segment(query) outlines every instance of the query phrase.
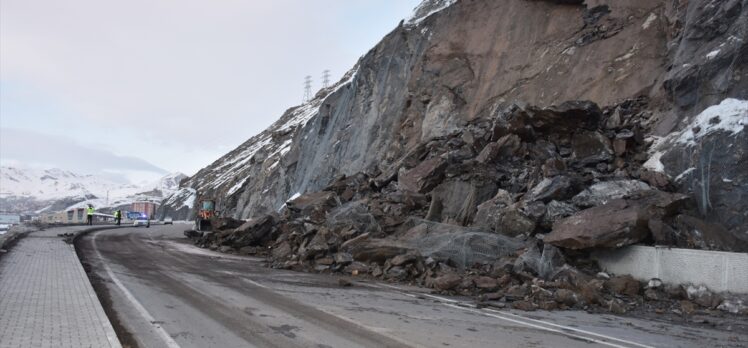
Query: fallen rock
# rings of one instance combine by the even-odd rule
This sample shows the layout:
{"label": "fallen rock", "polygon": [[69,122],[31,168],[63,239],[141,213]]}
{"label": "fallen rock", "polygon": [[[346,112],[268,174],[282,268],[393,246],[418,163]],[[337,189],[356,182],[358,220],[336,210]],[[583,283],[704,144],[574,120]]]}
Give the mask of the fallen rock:
{"label": "fallen rock", "polygon": [[219,231],[232,230],[242,225],[244,221],[236,219],[229,217],[218,217],[211,219],[211,226],[213,231]]}
{"label": "fallen rock", "polygon": [[543,251],[538,266],[538,271],[537,273],[540,278],[547,279],[553,278],[558,271],[565,265],[565,258],[559,249],[549,244],[543,244]]}
{"label": "fallen rock", "polygon": [[273,248],[272,253],[272,257],[276,260],[284,260],[291,256],[293,252],[291,245],[287,242],[284,241],[279,245]]}
{"label": "fallen rock", "polygon": [[581,128],[586,129],[596,129],[600,121],[602,113],[600,109],[595,103],[588,101],[568,101],[561,104],[543,108],[530,106],[526,107],[511,105],[500,112],[494,124],[494,140],[508,134],[516,134],[524,138],[532,138],[539,134],[547,134],[554,133],[559,134],[570,133]]}
{"label": "fallen rock", "polygon": [[579,287],[579,293],[586,303],[593,304],[602,304],[602,291],[604,287],[604,281],[597,279],[593,279],[585,283],[582,283]]}
{"label": "fallen rock", "polygon": [[726,299],[716,308],[729,313],[736,314],[748,314],[748,305],[741,299]]}
{"label": "fallen rock", "polygon": [[440,276],[434,279],[433,284],[436,289],[443,290],[450,290],[456,287],[462,282],[462,277],[454,273],[444,275]]}
{"label": "fallen rock", "polygon": [[253,255],[257,254],[258,250],[258,248],[253,246],[245,246],[247,247],[243,247],[238,250],[240,254],[247,255]]}
{"label": "fallen rock", "polygon": [[578,303],[580,298],[574,291],[567,289],[558,289],[554,294],[554,300],[559,303],[565,305],[569,307],[574,307]]}
{"label": "fallen rock", "polygon": [[507,134],[499,139],[495,142],[492,142],[486,145],[476,158],[479,163],[490,163],[502,159],[509,158],[519,150],[521,143],[521,139],[517,136],[513,134]]}
{"label": "fallen rock", "polygon": [[702,285],[697,286],[689,285],[686,289],[688,299],[699,305],[703,307],[710,308],[715,308],[720,305],[723,299],[719,294],[711,292],[709,289]]}
{"label": "fallen rock", "polygon": [[613,180],[611,181],[599,182],[585,189],[572,198],[572,202],[579,207],[585,208],[603,205],[613,200],[617,199],[626,198],[635,193],[643,191],[650,190],[650,186],[643,182],[638,180]]}
{"label": "fallen rock", "polygon": [[497,187],[493,179],[487,178],[473,178],[470,180],[447,180],[436,187],[431,193],[432,199],[427,218],[429,220],[446,223],[456,224],[464,226],[473,221],[478,205],[488,200],[495,195],[497,191]]}
{"label": "fallen rock", "polygon": [[218,248],[218,251],[222,253],[232,253],[234,252],[234,248],[230,247],[232,246],[227,246],[225,245]]}
{"label": "fallen rock", "polygon": [[346,265],[351,263],[353,262],[353,258],[351,254],[349,253],[343,252],[339,252],[334,255],[334,259],[336,264]]}
{"label": "fallen rock", "polygon": [[398,185],[400,189],[423,193],[429,192],[439,184],[443,180],[445,171],[448,165],[447,161],[439,157],[433,157],[422,162],[415,167],[401,172],[398,176]]}
{"label": "fallen rock", "polygon": [[681,300],[680,303],[681,310],[684,314],[689,315],[693,314],[697,309],[696,305],[692,302],[687,300]]}
{"label": "fallen rock", "polygon": [[321,224],[325,222],[326,213],[339,205],[337,195],[333,192],[325,191],[307,193],[287,202],[286,206],[291,215],[292,218],[305,218],[317,224]]}
{"label": "fallen rock", "polygon": [[387,260],[399,255],[407,253],[410,249],[396,241],[388,239],[370,238],[367,233],[341,244],[342,250],[351,254],[354,260],[364,262],[374,262],[382,264]]}
{"label": "fallen rock", "polygon": [[563,160],[556,158],[548,158],[542,166],[543,175],[547,178],[553,177],[561,174],[566,170],[566,166]]}
{"label": "fallen rock", "polygon": [[511,306],[514,310],[515,309],[526,311],[533,311],[537,309],[537,305],[529,301],[523,300],[519,300],[517,301],[512,302]]}
{"label": "fallen rock", "polygon": [[412,252],[411,252],[404,254],[395,256],[395,257],[390,260],[390,264],[394,266],[400,266],[411,263],[417,260],[420,255],[417,255],[419,254]]}
{"label": "fallen rock", "polygon": [[575,164],[583,166],[612,160],[614,151],[611,146],[610,140],[598,131],[594,131],[590,132],[584,132],[575,134],[572,138],[572,158]]}
{"label": "fallen rock", "polygon": [[553,200],[564,200],[571,197],[573,195],[571,179],[567,176],[559,175],[551,178],[545,178],[528,192],[525,198],[526,201],[540,201],[547,203]]}
{"label": "fallen rock", "polygon": [[612,292],[616,294],[620,294],[625,295],[630,297],[634,297],[639,294],[640,287],[640,283],[635,279],[629,275],[625,275],[623,276],[619,276],[613,277],[608,280],[604,283],[605,288]]}
{"label": "fallen rock", "polygon": [[500,188],[494,197],[478,205],[472,226],[489,229],[491,231],[495,231],[497,225],[498,225],[502,209],[508,207],[514,203],[510,193]]}
{"label": "fallen rock", "polygon": [[496,279],[491,277],[484,276],[480,276],[473,279],[473,281],[476,287],[483,290],[487,290],[489,291],[494,290],[498,288],[498,283]]}
{"label": "fallen rock", "polygon": [[521,210],[519,205],[517,204],[499,210],[497,224],[494,228],[495,231],[500,234],[511,237],[515,237],[521,235],[529,235],[536,229],[536,223],[531,219]]}
{"label": "fallen rock", "polygon": [[552,231],[543,238],[545,242],[558,246],[571,249],[584,249],[596,247],[611,248],[617,248],[644,240],[650,234],[649,223],[651,219],[662,219],[674,215],[689,197],[679,194],[671,194],[653,190],[642,192],[628,200],[620,199],[613,200],[606,204],[581,211],[574,215],[558,221],[554,223]]}
{"label": "fallen rock", "polygon": [[578,210],[574,205],[567,203],[554,200],[545,205],[545,213],[541,220],[541,227],[550,229],[555,222],[561,219],[575,214]]}
{"label": "fallen rock", "polygon": [[608,304],[608,309],[611,313],[618,314],[623,314],[627,311],[625,302],[619,299],[611,299]]}
{"label": "fallen rock", "polygon": [[275,215],[266,215],[261,217],[249,220],[238,227],[228,236],[223,239],[223,244],[229,244],[237,248],[248,246],[256,246],[273,238],[272,233],[277,222]]}
{"label": "fallen rock", "polygon": [[670,183],[669,177],[664,173],[656,171],[648,170],[643,170],[641,174],[640,173],[640,178],[646,182],[653,187],[660,189],[664,189],[668,187]]}
{"label": "fallen rock", "polygon": [[649,232],[646,218],[637,206],[632,206],[624,200],[615,200],[605,205],[584,210],[570,217],[557,221],[553,226],[553,230],[543,238],[544,242],[568,249],[584,249],[598,247],[616,248],[638,242],[646,238]]}

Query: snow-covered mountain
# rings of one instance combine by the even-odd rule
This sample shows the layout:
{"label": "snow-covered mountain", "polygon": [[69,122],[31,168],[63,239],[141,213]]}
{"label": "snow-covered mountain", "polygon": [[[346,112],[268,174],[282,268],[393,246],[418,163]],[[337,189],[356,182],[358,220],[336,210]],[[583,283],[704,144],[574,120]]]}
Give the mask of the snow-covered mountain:
{"label": "snow-covered mountain", "polygon": [[135,184],[118,182],[99,175],[81,174],[59,169],[37,169],[2,166],[0,170],[0,211],[22,212],[60,210],[79,205],[90,203],[99,208],[120,206],[136,200],[143,200],[160,201],[178,190],[180,181],[186,177],[183,173],[172,173],[152,182],[141,184]]}

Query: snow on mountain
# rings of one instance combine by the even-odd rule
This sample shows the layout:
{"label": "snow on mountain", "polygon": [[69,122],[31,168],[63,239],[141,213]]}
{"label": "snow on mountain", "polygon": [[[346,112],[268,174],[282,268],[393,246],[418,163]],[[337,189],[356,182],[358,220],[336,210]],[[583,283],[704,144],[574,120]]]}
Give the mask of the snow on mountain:
{"label": "snow on mountain", "polygon": [[72,207],[83,204],[91,203],[98,207],[112,207],[127,204],[137,200],[144,200],[159,201],[179,190],[179,181],[187,177],[181,173],[172,173],[152,182],[141,184],[136,184],[117,182],[98,175],[81,174],[59,169],[38,169],[3,166],[0,170],[0,198],[3,205],[0,209],[11,211],[21,209],[10,202],[18,202],[21,197],[27,203],[32,200],[46,207],[56,206],[56,202],[63,201],[72,203],[77,202]]}

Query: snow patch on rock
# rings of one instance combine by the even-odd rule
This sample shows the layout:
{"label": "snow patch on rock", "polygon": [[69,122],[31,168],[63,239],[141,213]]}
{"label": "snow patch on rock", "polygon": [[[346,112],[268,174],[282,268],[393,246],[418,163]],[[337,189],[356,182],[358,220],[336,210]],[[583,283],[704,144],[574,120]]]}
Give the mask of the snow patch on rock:
{"label": "snow patch on rock", "polygon": [[706,109],[694,118],[690,124],[684,128],[676,139],[677,143],[693,146],[700,138],[719,131],[725,131],[731,135],[735,135],[743,130],[748,123],[748,101],[730,98],[724,100],[719,104],[710,107]]}
{"label": "snow patch on rock", "polygon": [[457,2],[457,0],[424,0],[414,9],[412,15],[405,20],[405,24],[409,26],[415,26],[419,25],[422,21],[434,14],[439,12],[451,6]]}

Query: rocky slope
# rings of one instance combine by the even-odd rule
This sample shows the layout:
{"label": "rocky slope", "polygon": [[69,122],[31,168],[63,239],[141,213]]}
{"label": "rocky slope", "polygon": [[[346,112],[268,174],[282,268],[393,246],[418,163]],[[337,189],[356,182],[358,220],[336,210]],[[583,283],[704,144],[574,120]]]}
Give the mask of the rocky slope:
{"label": "rocky slope", "polygon": [[643,307],[683,313],[720,307],[739,313],[748,310],[700,288],[667,287],[657,283],[643,285],[629,278],[599,274],[586,257],[588,251],[639,243],[748,252],[748,132],[748,1],[622,1],[428,0],[362,58],[341,82],[321,92],[309,103],[289,110],[274,125],[190,178],[179,193],[169,198],[163,213],[191,216],[197,197],[215,197],[225,218],[214,222],[216,232],[195,239],[197,244],[227,252],[256,253],[267,249],[273,267],[367,275],[394,280],[407,280],[442,291],[480,296],[522,309],[598,306],[618,313]]}
{"label": "rocky slope", "polygon": [[[183,217],[193,214],[185,202],[194,202],[195,195],[216,197],[223,215],[244,219],[278,211],[293,194],[321,190],[339,176],[363,173],[380,181],[397,181],[398,175],[432,154],[422,149],[432,140],[459,135],[466,151],[476,155],[488,144],[497,140],[496,130],[479,125],[495,123],[512,108],[533,111],[568,102],[589,101],[607,110],[590,113],[595,120],[579,129],[574,118],[562,129],[551,121],[530,138],[522,135],[519,147],[526,147],[536,140],[542,141],[562,167],[582,166],[589,179],[582,186],[615,179],[645,180],[657,187],[692,195],[700,207],[699,223],[722,225],[709,227],[742,238],[746,237],[746,193],[748,179],[745,175],[745,108],[738,107],[730,131],[721,128],[682,147],[658,142],[657,150],[648,147],[655,138],[691,126],[689,122],[708,107],[732,96],[740,106],[748,97],[746,77],[746,1],[626,1],[425,1],[410,19],[398,26],[358,62],[340,83],[319,93],[311,102],[288,110],[274,125],[190,178],[183,190],[169,199],[165,212]],[[501,186],[517,196],[541,181],[539,156],[529,153],[536,160],[524,169],[525,177],[508,188],[497,179],[477,200],[484,201]],[[577,154],[564,155],[576,146],[585,147],[602,143],[602,155],[574,164]],[[553,129],[566,132],[589,132],[566,139],[554,139]],[[695,171],[711,158],[710,174]],[[653,152],[662,161],[646,161]],[[478,134],[465,130],[478,124]]]}

